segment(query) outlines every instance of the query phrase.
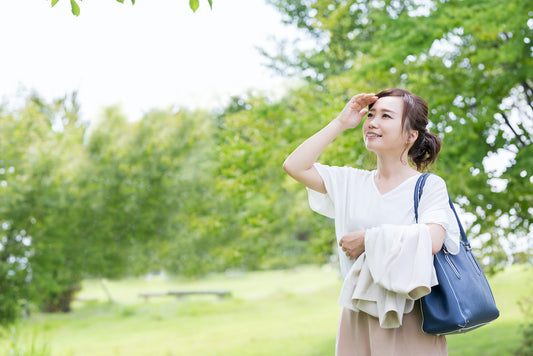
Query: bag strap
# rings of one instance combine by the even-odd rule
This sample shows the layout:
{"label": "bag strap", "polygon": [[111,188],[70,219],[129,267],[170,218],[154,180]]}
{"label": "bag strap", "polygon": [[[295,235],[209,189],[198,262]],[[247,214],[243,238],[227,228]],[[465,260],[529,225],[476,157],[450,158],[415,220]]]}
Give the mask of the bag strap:
{"label": "bag strap", "polygon": [[415,187],[414,196],[414,204],[415,220],[417,224],[418,222],[418,208],[419,202],[423,192],[423,188],[428,177],[429,177],[430,173],[423,173],[418,179]]}
{"label": "bag strap", "polygon": [[[414,196],[414,206],[415,220],[418,224],[418,210],[419,202],[421,198],[423,192],[423,188],[427,179],[432,173],[423,173],[418,179],[415,187]],[[470,245],[467,239],[466,234],[463,228],[450,196],[448,195],[449,200],[449,204],[456,218],[460,231],[461,239],[465,244],[470,249]],[[444,249],[444,244],[443,247]]]}

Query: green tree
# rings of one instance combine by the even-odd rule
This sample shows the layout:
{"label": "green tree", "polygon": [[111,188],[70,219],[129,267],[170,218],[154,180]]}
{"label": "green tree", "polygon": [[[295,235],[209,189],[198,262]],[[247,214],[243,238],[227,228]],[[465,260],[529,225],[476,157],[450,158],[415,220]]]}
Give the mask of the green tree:
{"label": "green tree", "polygon": [[109,108],[101,121],[93,124],[85,136],[84,165],[79,177],[80,197],[78,234],[83,234],[84,248],[87,257],[83,267],[85,274],[117,278],[126,275],[135,275],[152,270],[164,269],[178,273],[192,274],[197,266],[195,262],[197,245],[207,236],[213,240],[213,233],[200,232],[200,228],[211,225],[203,221],[209,216],[213,181],[211,170],[212,134],[212,125],[205,113],[182,110],[175,112],[169,110],[153,111],[147,114],[139,122],[129,122],[117,109]]}
{"label": "green tree", "polygon": [[222,114],[218,115],[217,145],[220,149],[217,188],[217,195],[226,206],[221,212],[223,235],[229,239],[220,253],[226,266],[250,268],[282,268],[305,262],[325,262],[331,254],[333,241],[331,230],[320,228],[325,221],[309,213],[304,190],[284,173],[281,166],[292,145],[309,130],[318,129],[324,122],[323,117],[315,115],[319,112],[326,113],[335,109],[330,100],[310,87],[290,91],[282,100],[274,101],[266,97],[248,95],[234,98]]}
{"label": "green tree", "polygon": [[[2,246],[2,266],[2,278],[6,278],[9,283],[2,283],[2,287],[16,286],[2,292],[2,298],[12,298],[18,300],[37,300],[45,308],[63,297],[66,292],[65,284],[74,289],[79,278],[75,259],[68,259],[70,250],[75,257],[77,245],[68,243],[72,232],[67,222],[71,216],[69,207],[73,200],[70,194],[78,163],[77,156],[83,128],[77,118],[78,108],[75,95],[58,100],[51,104],[45,104],[37,96],[31,95],[23,108],[13,113],[2,113],[1,122],[2,147],[0,161],[0,170],[3,174],[0,208],[0,221],[3,227]],[[45,289],[36,292],[37,285],[42,285]]]}
{"label": "green tree", "polygon": [[[2,229],[0,250],[1,266],[0,270],[2,307],[0,317],[3,323],[13,320],[19,312],[21,301],[26,300],[38,304],[44,311],[69,311],[71,301],[83,278],[92,277],[116,278],[162,268],[175,272],[191,274],[203,272],[197,267],[198,251],[217,239],[210,220],[213,190],[212,159],[213,126],[210,114],[201,113],[158,111],[151,112],[138,122],[129,122],[116,108],[108,108],[99,122],[94,122],[88,130],[78,120],[78,107],[75,96],[50,103],[44,102],[33,94],[22,108],[11,113],[1,112],[1,145],[0,170],[1,178],[0,222]],[[204,270],[213,269],[209,264],[203,263]]]}

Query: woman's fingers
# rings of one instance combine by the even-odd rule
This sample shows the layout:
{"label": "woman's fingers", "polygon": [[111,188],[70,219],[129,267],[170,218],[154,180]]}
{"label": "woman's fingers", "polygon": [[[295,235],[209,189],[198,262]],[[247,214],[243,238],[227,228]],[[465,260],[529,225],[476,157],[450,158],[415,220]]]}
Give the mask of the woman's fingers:
{"label": "woman's fingers", "polygon": [[359,257],[364,251],[364,243],[365,231],[353,231],[341,237],[339,241],[339,245],[348,258],[355,259]]}
{"label": "woman's fingers", "polygon": [[356,95],[350,100],[352,109],[358,112],[359,112],[364,108],[378,99],[379,98],[372,93],[370,94],[362,93],[357,95]]}

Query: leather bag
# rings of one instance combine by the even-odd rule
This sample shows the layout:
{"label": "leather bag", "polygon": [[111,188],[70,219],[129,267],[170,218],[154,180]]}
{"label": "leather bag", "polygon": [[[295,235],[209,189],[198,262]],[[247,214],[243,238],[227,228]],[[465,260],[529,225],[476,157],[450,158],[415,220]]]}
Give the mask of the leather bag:
{"label": "leather bag", "polygon": [[[439,284],[432,287],[430,294],[422,297],[420,303],[423,317],[422,330],[426,333],[436,335],[443,335],[461,333],[469,331],[484,325],[498,318],[499,314],[492,292],[485,276],[474,256],[470,245],[450,197],[449,204],[455,215],[461,232],[460,251],[455,255],[449,253],[444,245],[440,251],[434,255],[434,266]],[[418,224],[418,207],[425,183],[430,173],[423,173],[418,180],[415,188],[414,201],[415,220]]]}

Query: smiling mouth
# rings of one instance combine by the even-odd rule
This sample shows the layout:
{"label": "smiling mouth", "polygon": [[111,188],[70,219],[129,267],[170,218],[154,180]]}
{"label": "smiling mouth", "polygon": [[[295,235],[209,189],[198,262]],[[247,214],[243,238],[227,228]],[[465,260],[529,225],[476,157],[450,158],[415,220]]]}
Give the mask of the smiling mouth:
{"label": "smiling mouth", "polygon": [[377,137],[375,138],[379,137],[383,137],[380,135],[378,135],[373,133],[369,133],[368,135],[367,133],[367,137]]}

